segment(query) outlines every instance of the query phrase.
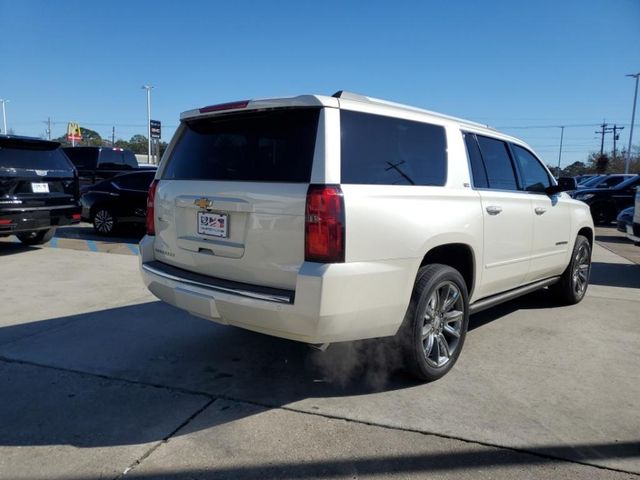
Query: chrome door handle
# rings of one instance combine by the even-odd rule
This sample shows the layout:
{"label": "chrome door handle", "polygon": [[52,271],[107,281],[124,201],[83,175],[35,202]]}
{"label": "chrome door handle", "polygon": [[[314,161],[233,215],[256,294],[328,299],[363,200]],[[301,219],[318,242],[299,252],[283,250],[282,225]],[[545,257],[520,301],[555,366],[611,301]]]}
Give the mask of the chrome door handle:
{"label": "chrome door handle", "polygon": [[496,215],[502,212],[502,207],[500,206],[488,206],[487,205],[486,210],[489,215]]}
{"label": "chrome door handle", "polygon": [[542,207],[537,207],[535,208],[535,212],[537,215],[541,215],[545,213],[546,212],[546,208]]}

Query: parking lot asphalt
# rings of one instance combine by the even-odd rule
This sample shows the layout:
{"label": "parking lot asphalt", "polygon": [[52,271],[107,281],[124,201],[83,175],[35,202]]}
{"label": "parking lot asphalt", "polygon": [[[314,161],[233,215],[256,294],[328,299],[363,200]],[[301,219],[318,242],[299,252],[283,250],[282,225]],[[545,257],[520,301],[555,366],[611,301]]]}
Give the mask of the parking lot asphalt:
{"label": "parking lot asphalt", "polygon": [[61,247],[61,236],[55,248],[28,248],[9,242],[0,242],[3,282],[0,297],[0,479],[70,478],[75,479],[130,478],[638,478],[640,469],[640,266],[596,244],[591,283],[585,301],[573,307],[554,307],[544,290],[473,316],[463,354],[453,371],[438,382],[420,385],[397,369],[396,353],[383,344],[371,341],[332,345],[326,352],[313,351],[304,345],[206,322],[155,300],[142,285],[134,252],[117,240],[109,251]]}

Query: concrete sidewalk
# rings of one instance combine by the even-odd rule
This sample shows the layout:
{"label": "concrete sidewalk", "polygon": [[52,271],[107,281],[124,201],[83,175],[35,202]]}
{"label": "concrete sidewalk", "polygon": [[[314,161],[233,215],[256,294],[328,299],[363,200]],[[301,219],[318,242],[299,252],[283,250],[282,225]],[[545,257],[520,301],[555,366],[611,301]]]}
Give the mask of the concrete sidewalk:
{"label": "concrete sidewalk", "polygon": [[214,478],[633,478],[640,473],[640,302],[640,267],[596,245],[592,281],[587,298],[578,306],[554,308],[543,291],[473,316],[461,361],[448,376],[433,384],[418,384],[393,368],[395,356],[372,341],[332,346],[326,353],[314,352],[303,345],[217,325],[186,314],[153,299],[139,281],[136,257],[50,248],[1,250],[4,277],[15,279],[0,291],[0,392],[0,478],[119,478]]}

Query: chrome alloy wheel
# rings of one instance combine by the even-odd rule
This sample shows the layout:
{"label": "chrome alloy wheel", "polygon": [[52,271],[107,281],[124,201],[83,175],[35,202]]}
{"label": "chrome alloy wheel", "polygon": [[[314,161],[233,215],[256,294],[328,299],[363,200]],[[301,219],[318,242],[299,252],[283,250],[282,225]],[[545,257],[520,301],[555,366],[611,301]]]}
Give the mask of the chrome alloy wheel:
{"label": "chrome alloy wheel", "polygon": [[575,255],[573,272],[572,273],[572,285],[574,292],[577,297],[582,297],[586,290],[588,282],[590,270],[590,260],[588,244],[582,244]]}
{"label": "chrome alloy wheel", "polygon": [[464,301],[459,289],[452,281],[444,281],[434,288],[428,300],[422,328],[422,339],[424,354],[427,362],[430,366],[440,368],[447,364],[456,351],[459,345],[464,317]]}
{"label": "chrome alloy wheel", "polygon": [[115,223],[114,218],[108,210],[99,210],[94,217],[94,224],[95,228],[98,232],[106,234],[112,231]]}

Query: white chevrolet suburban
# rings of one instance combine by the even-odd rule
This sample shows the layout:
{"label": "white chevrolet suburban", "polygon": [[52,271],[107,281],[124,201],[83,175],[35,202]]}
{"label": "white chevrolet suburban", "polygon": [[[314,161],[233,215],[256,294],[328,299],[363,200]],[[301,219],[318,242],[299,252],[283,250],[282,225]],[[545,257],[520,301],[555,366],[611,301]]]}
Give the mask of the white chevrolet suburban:
{"label": "white chevrolet suburban", "polygon": [[333,342],[395,336],[410,371],[423,380],[435,380],[449,371],[460,355],[470,314],[546,286],[564,304],[578,303],[585,294],[589,278],[594,230],[588,206],[562,193],[576,184],[558,185],[527,144],[482,125],[407,106],[340,91],[332,96],[312,95],[221,104],[184,112],[150,189],[147,208],[147,234],[140,243],[141,272],[146,285],[156,297],[200,317],[272,335],[323,346]]}

